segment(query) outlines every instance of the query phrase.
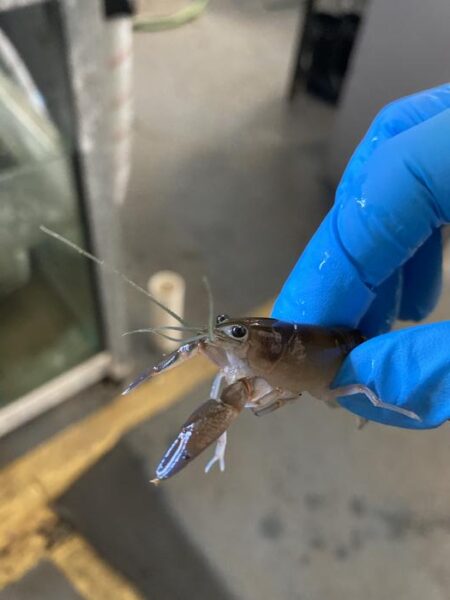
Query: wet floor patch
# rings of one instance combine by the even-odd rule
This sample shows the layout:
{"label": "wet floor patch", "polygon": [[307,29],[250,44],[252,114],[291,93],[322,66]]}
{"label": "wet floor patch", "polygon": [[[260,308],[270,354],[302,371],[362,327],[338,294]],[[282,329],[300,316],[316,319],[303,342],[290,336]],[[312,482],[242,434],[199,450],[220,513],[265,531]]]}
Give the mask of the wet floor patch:
{"label": "wet floor patch", "polygon": [[277,540],[283,535],[284,531],[284,527],[282,522],[280,518],[277,513],[273,512],[266,515],[260,520],[259,525],[259,530],[261,534],[265,539],[272,540]]}

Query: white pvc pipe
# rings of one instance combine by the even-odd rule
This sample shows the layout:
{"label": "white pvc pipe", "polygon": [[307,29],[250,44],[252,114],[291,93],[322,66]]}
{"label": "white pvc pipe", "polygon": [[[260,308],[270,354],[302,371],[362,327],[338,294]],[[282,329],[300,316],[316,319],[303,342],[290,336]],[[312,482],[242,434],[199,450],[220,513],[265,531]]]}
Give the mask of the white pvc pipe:
{"label": "white pvc pipe", "polygon": [[[147,287],[150,294],[163,304],[182,318],[184,314],[185,290],[185,282],[182,276],[172,271],[165,270],[155,273],[148,281]],[[150,303],[150,327],[176,326],[180,326],[179,322],[155,304]],[[178,342],[171,341],[156,335],[152,335],[152,341],[162,350],[166,352],[171,351],[179,345]],[[172,337],[179,339],[183,338],[183,333],[176,331],[167,331],[166,333]]]}

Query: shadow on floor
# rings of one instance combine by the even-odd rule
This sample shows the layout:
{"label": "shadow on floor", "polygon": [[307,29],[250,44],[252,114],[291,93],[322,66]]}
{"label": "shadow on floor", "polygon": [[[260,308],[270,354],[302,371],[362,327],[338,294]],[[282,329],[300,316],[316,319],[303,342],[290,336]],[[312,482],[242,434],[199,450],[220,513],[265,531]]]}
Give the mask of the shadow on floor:
{"label": "shadow on floor", "polygon": [[106,561],[135,585],[146,598],[159,598],[167,600],[175,600],[193,597],[197,600],[231,600],[232,596],[226,590],[224,584],[212,571],[206,559],[188,539],[167,506],[164,491],[148,484],[148,475],[142,461],[135,456],[125,442],[121,442],[113,451],[102,459],[65,494],[56,503],[56,509],[62,517],[70,520],[78,530]]}

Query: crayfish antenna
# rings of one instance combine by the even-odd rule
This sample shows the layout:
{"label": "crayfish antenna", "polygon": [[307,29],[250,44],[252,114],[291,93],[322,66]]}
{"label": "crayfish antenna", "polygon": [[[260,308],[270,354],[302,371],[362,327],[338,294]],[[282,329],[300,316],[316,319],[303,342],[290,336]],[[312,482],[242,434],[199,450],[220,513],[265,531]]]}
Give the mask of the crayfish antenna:
{"label": "crayfish antenna", "polygon": [[210,341],[213,342],[214,336],[214,327],[215,323],[214,316],[214,304],[212,292],[210,284],[208,279],[205,275],[202,280],[206,290],[208,299],[208,336]]}
{"label": "crayfish antenna", "polygon": [[73,242],[69,240],[60,234],[42,225],[38,228],[44,233],[64,244],[86,258],[87,258],[95,263],[105,270],[119,277],[128,285],[143,294],[155,304],[183,325],[189,325],[181,317],[169,308],[157,300],[153,295],[130,279],[124,274],[113,266],[108,264],[103,260],[88,252]]}

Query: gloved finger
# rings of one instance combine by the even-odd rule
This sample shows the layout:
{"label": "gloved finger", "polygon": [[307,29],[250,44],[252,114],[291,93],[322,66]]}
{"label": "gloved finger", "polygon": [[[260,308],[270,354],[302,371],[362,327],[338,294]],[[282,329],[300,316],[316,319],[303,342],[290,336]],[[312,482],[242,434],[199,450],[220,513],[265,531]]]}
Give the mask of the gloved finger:
{"label": "gloved finger", "polygon": [[436,230],[406,263],[403,268],[397,270],[374,291],[375,299],[357,327],[368,338],[389,331],[397,318],[405,320],[420,320],[424,318],[432,311],[436,304],[441,290],[442,278],[442,237],[441,230]]}
{"label": "gloved finger", "polygon": [[358,325],[359,330],[368,338],[384,333],[390,330],[398,315],[402,293],[402,286],[403,278],[401,270],[397,270],[374,291],[376,295],[374,300]]}
{"label": "gloved finger", "polygon": [[338,189],[338,195],[347,195],[348,187],[358,183],[361,167],[365,165],[376,149],[387,140],[437,115],[450,107],[450,83],[445,84],[398,99],[385,106],[377,115],[353,154],[345,170]]}
{"label": "gloved finger", "polygon": [[368,161],[365,170],[365,179],[352,197],[340,205],[336,220],[337,231],[343,247],[360,273],[362,280],[370,287],[376,287],[397,268],[406,262],[435,230],[450,220],[450,178],[448,174],[450,151],[450,109],[402,133],[388,141],[376,151]]}
{"label": "gloved finger", "polygon": [[406,263],[403,268],[403,287],[399,314],[399,318],[403,320],[413,320],[418,321],[426,317],[436,306],[442,288],[442,231],[438,229],[422,244],[415,253]]}
{"label": "gloved finger", "polygon": [[384,402],[408,409],[420,416],[421,422],[385,409],[374,407],[364,395],[346,396],[337,400],[342,406],[364,418],[384,424],[413,429],[424,429],[438,426],[450,418],[450,371],[448,367],[450,359],[450,347],[441,341],[450,337],[450,321],[414,327],[386,334],[373,338],[354,349],[346,359],[331,387],[337,389],[342,386],[357,383],[368,386]]}
{"label": "gloved finger", "polygon": [[[346,240],[352,236],[351,214],[344,218],[347,228],[338,217],[342,207],[349,203],[364,210],[368,199],[362,194],[362,187],[367,177],[368,171],[372,169],[372,180],[382,177],[385,166],[391,172],[391,180],[395,179],[395,170],[389,167],[389,162],[378,159],[372,167],[366,164],[375,151],[381,151],[386,140],[393,135],[401,137],[408,128],[445,110],[450,104],[450,84],[394,102],[381,112],[354,154],[346,170],[336,196],[336,203],[308,245],[286,281],[273,309],[273,316],[280,319],[326,325],[344,325],[356,327],[375,298],[373,290],[382,281],[377,278],[375,282],[366,277],[356,252],[357,261],[352,255],[351,249],[341,243],[340,235]],[[355,246],[363,237],[364,247],[369,246],[371,252],[379,237],[372,237],[366,232],[364,223],[360,222]],[[389,205],[375,189],[375,195],[369,203],[377,202],[386,207],[385,211],[389,214]],[[390,181],[391,191],[389,201],[396,190],[396,181]],[[389,259],[386,278],[395,268]],[[408,193],[406,184],[402,194],[403,200]],[[373,261],[379,255],[375,250]],[[417,194],[413,194],[412,203]]]}
{"label": "gloved finger", "polygon": [[339,325],[356,327],[372,303],[375,298],[375,293],[365,285],[356,269],[343,250],[335,231],[333,209],[323,221],[287,279],[272,311],[272,317],[285,321],[333,326]]}

